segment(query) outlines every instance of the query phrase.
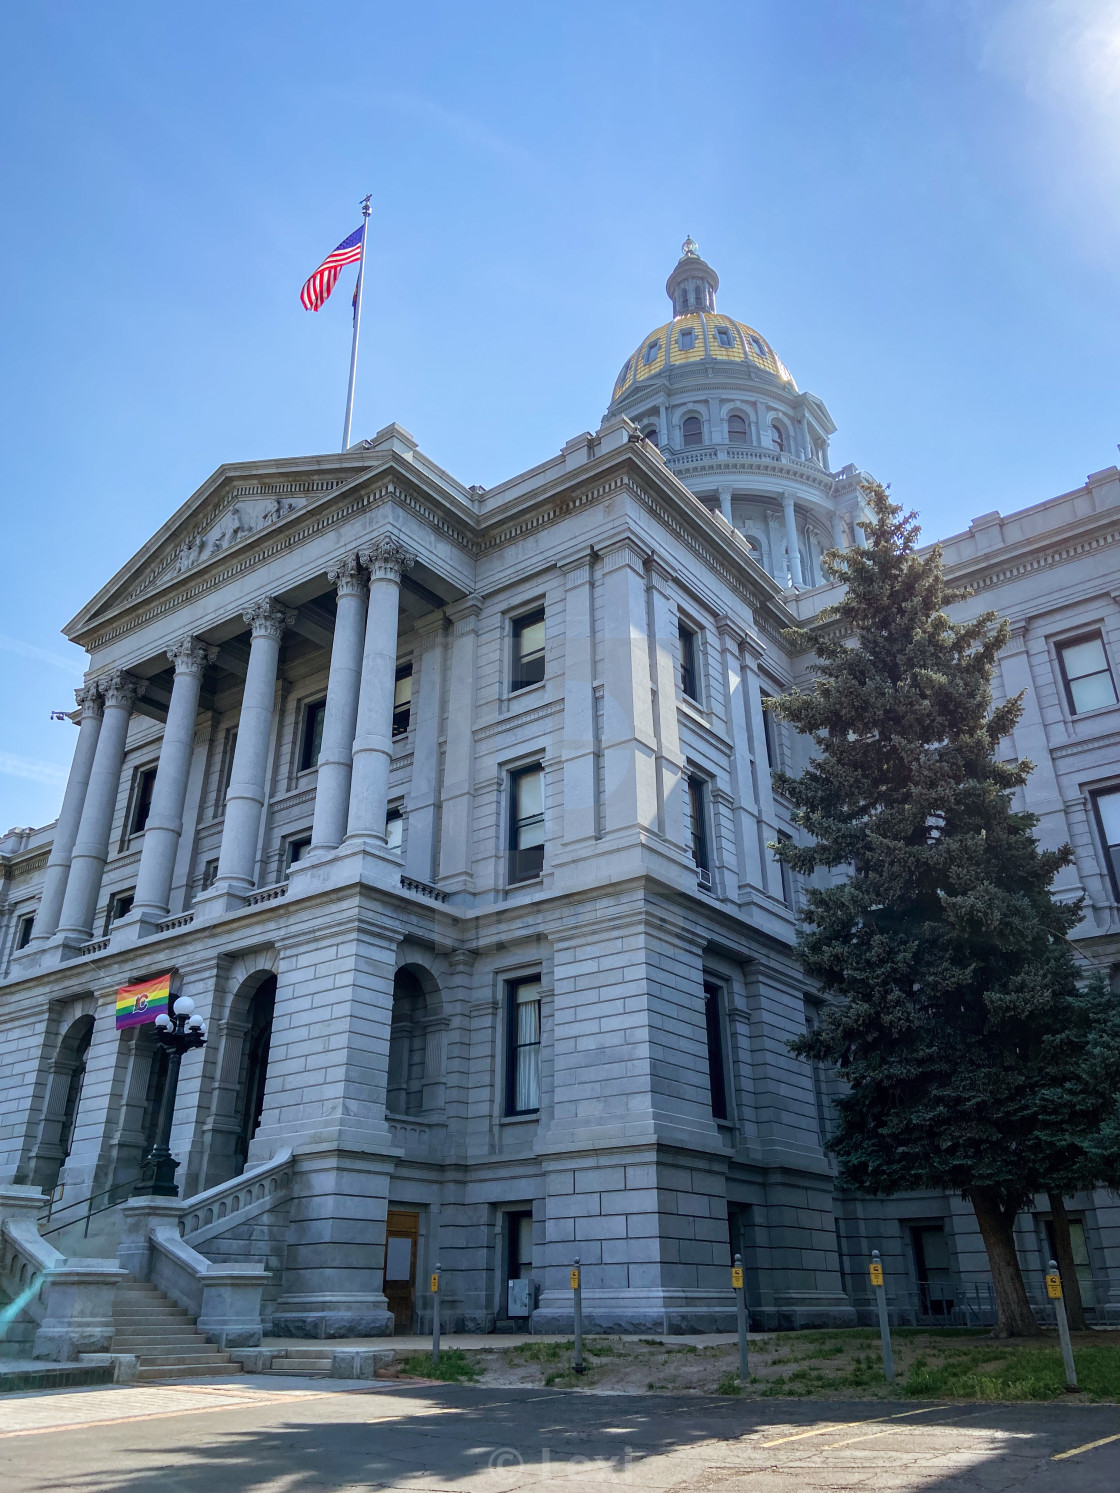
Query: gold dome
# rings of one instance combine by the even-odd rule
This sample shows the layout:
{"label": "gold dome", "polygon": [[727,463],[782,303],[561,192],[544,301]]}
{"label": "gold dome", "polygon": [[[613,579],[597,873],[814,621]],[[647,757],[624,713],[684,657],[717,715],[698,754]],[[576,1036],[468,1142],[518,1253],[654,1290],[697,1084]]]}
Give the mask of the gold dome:
{"label": "gold dome", "polygon": [[645,381],[676,367],[705,360],[753,365],[796,390],[796,385],[789,372],[766,340],[755,329],[716,312],[696,311],[679,316],[651,332],[624,364],[614,387],[612,403]]}

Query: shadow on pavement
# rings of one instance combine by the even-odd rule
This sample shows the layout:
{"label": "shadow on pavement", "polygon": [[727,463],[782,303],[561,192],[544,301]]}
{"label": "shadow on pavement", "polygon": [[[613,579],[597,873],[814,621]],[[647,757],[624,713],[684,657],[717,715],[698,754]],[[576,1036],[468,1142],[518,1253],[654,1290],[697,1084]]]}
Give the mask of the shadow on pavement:
{"label": "shadow on pavement", "polygon": [[[1120,1441],[1066,1461],[1052,1462],[1053,1453],[1120,1432],[1120,1407],[1068,1407],[1062,1404],[929,1406],[793,1401],[686,1400],[665,1396],[589,1396],[552,1391],[395,1386],[369,1395],[327,1395],[305,1406],[264,1401],[215,1412],[56,1433],[2,1446],[9,1493],[39,1493],[64,1488],[71,1493],[309,1493],[387,1488],[456,1488],[468,1493],[493,1493],[553,1483],[578,1493],[613,1487],[729,1493],[804,1493],[837,1486],[944,1493],[1115,1493],[1120,1486]],[[816,1437],[802,1432],[827,1425]]]}

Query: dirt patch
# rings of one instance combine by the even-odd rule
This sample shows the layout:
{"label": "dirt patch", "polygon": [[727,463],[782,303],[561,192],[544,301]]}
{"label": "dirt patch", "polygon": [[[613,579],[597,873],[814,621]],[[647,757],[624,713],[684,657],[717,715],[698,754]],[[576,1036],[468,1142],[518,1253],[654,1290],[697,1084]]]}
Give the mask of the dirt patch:
{"label": "dirt patch", "polygon": [[[872,1328],[780,1334],[750,1342],[750,1379],[740,1383],[736,1344],[697,1345],[668,1339],[591,1336],[584,1341],[585,1373],[573,1372],[573,1342],[543,1342],[455,1351],[463,1370],[446,1376],[487,1386],[576,1388],[599,1393],[669,1393],[677,1395],[739,1395],[750,1399],[771,1397],[877,1399],[907,1395],[928,1399],[1013,1400],[1057,1398],[1066,1391],[1056,1334],[1021,1342],[996,1341],[981,1332],[900,1330],[893,1335],[896,1379],[890,1387],[884,1378],[878,1333]],[[1120,1401],[1120,1346],[1110,1334],[1088,1333],[1074,1340],[1083,1399]],[[403,1358],[397,1371],[407,1376],[433,1372],[427,1354]]]}

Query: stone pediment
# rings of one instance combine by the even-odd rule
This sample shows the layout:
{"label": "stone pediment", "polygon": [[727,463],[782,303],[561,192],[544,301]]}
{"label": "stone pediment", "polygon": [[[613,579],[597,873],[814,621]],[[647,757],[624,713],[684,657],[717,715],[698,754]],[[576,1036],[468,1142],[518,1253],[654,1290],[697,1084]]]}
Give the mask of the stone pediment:
{"label": "stone pediment", "polygon": [[219,468],[65,629],[70,637],[84,632],[107,615],[173,583],[321,497],[343,487],[360,475],[356,469],[342,470],[335,475],[289,472],[264,475]]}

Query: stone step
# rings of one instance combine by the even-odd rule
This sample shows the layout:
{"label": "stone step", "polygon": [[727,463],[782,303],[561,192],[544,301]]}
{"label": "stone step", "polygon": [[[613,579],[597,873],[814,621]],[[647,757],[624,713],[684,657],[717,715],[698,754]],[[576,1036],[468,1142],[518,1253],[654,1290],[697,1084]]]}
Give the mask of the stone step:
{"label": "stone step", "polygon": [[197,1377],[223,1377],[227,1375],[240,1375],[242,1371],[239,1365],[224,1361],[218,1365],[200,1364],[187,1364],[167,1366],[148,1364],[142,1364],[137,1371],[137,1382],[150,1382],[158,1380],[173,1380]]}
{"label": "stone step", "polygon": [[140,1358],[150,1353],[175,1353],[181,1348],[213,1347],[211,1343],[200,1332],[162,1338],[153,1335],[146,1338],[123,1338],[118,1332],[113,1340],[113,1353],[136,1353]]}

